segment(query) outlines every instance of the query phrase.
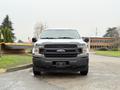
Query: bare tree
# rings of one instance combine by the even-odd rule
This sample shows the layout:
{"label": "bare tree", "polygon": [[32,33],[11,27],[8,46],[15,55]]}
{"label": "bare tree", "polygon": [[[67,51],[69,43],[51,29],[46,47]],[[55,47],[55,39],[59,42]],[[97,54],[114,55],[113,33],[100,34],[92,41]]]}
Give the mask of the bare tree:
{"label": "bare tree", "polygon": [[40,23],[36,23],[35,28],[33,29],[35,29],[34,33],[34,37],[38,39],[40,37],[40,33],[47,28],[46,24]]}

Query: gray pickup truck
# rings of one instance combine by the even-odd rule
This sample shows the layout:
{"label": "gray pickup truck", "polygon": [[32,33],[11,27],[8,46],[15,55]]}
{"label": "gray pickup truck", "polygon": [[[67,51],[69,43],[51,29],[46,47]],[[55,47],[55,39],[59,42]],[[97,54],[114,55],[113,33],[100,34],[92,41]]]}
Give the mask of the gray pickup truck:
{"label": "gray pickup truck", "polygon": [[44,30],[41,34],[39,39],[37,40],[36,38],[32,38],[32,43],[33,41],[34,45],[32,52],[33,58],[33,74],[36,76],[41,74],[41,72],[74,72],[72,71],[77,72],[79,71],[81,75],[87,75],[89,66],[89,57],[87,43],[85,43],[89,41],[90,40],[86,39],[83,40],[80,36],[77,30],[67,29],[47,29],[49,30]]}

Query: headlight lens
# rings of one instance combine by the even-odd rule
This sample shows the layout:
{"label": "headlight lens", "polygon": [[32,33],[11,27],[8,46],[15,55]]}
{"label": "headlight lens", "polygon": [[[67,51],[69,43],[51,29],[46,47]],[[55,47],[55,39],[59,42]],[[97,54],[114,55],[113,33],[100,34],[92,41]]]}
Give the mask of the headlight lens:
{"label": "headlight lens", "polygon": [[84,54],[87,53],[87,47],[85,45],[83,48],[83,52]]}
{"label": "headlight lens", "polygon": [[39,52],[39,48],[35,48],[34,52]]}
{"label": "headlight lens", "polygon": [[36,47],[33,49],[33,53],[36,54],[43,54],[44,53],[44,49],[42,48]]}
{"label": "headlight lens", "polygon": [[77,50],[82,53],[79,54],[87,54],[88,50],[87,45],[85,44],[81,44],[79,49]]}
{"label": "headlight lens", "polygon": [[36,54],[40,53],[39,52],[39,48],[38,47],[34,47],[33,49],[33,53]]}
{"label": "headlight lens", "polygon": [[87,45],[86,44],[83,48],[83,54],[89,54],[89,50]]}

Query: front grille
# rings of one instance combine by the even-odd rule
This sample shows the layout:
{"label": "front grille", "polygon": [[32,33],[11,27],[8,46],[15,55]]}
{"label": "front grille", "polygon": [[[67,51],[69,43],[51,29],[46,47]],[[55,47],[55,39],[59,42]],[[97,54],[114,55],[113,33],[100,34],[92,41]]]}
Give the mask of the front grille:
{"label": "front grille", "polygon": [[56,57],[60,58],[58,57],[63,58],[67,58],[76,57],[78,55],[76,54],[45,54],[45,57],[50,58],[50,57],[53,58],[58,58]]}
{"label": "front grille", "polygon": [[[57,58],[61,57],[59,58],[64,58],[77,57],[77,55],[79,52],[78,47],[77,49],[77,45],[73,44],[48,44],[44,46],[44,56],[48,58],[55,58],[59,57]],[[61,49],[63,50],[59,52],[60,49]]]}
{"label": "front grille", "polygon": [[43,47],[48,48],[76,48],[78,46],[74,44],[48,44]]}

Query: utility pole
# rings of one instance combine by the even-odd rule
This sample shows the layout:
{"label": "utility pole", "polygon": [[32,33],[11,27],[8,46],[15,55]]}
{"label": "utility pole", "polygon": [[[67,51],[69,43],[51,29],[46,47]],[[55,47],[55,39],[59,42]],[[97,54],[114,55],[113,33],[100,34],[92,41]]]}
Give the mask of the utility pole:
{"label": "utility pole", "polygon": [[98,30],[96,26],[96,31],[95,35],[97,38],[98,34]]}

